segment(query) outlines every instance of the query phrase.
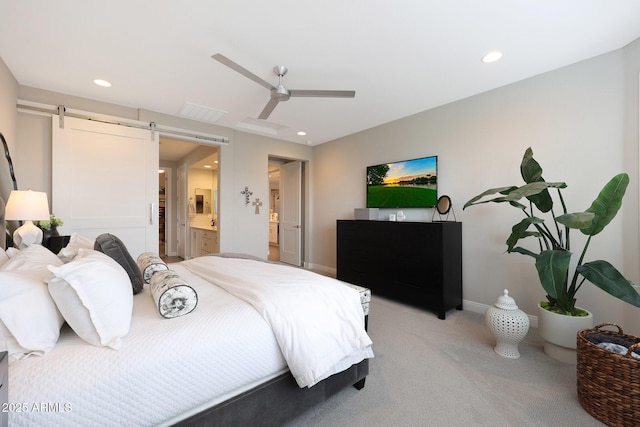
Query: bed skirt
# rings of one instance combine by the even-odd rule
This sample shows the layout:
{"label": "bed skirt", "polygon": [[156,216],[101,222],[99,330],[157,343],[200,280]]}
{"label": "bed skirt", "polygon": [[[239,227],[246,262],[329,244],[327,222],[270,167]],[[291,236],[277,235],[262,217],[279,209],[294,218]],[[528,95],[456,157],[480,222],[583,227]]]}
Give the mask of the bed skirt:
{"label": "bed skirt", "polygon": [[346,370],[329,377],[310,388],[300,388],[289,371],[267,382],[211,408],[207,409],[176,424],[174,426],[205,427],[213,425],[236,426],[256,425],[257,422],[262,426],[280,426],[302,414],[313,407],[323,402],[339,391],[351,385],[360,390],[364,385],[365,379],[369,372],[369,358],[352,366]]}

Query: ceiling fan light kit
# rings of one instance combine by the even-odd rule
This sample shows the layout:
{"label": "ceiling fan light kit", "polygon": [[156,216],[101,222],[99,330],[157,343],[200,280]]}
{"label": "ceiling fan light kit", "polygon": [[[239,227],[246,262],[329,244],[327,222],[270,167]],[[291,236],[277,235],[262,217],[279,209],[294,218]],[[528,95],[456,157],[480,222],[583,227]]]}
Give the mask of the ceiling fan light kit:
{"label": "ceiling fan light kit", "polygon": [[335,90],[289,90],[282,84],[282,79],[288,70],[287,67],[280,65],[273,68],[274,73],[278,76],[279,80],[277,87],[269,83],[223,55],[218,53],[211,56],[212,58],[268,89],[271,91],[271,98],[257,118],[264,120],[268,118],[279,102],[287,101],[291,97],[324,97],[351,98],[355,97],[355,91]]}

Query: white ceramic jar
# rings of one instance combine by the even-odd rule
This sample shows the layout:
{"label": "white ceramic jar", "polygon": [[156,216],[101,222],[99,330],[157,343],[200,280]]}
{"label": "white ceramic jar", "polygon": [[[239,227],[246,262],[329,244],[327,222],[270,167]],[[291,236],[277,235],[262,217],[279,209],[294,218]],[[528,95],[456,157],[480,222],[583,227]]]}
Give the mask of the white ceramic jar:
{"label": "white ceramic jar", "polygon": [[529,318],[523,311],[519,310],[513,298],[509,296],[507,288],[503,294],[493,306],[488,308],[485,314],[485,322],[496,340],[495,352],[506,358],[516,359],[520,357],[518,346],[528,332],[529,328]]}

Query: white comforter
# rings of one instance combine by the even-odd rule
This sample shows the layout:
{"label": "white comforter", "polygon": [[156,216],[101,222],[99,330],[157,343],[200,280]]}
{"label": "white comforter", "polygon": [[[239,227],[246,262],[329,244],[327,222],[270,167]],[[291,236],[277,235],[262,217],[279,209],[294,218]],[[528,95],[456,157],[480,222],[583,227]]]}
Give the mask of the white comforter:
{"label": "white comforter", "polygon": [[[370,341],[362,327],[362,310],[357,292],[331,279],[324,279],[303,270],[279,267],[264,263],[208,257],[169,265],[198,292],[198,306],[188,315],[166,320],[160,316],[147,286],[135,296],[131,329],[120,350],[88,345],[69,328],[64,327],[56,347],[44,357],[31,357],[9,366],[9,425],[47,427],[70,426],[149,426],[168,425],[225,400],[286,371],[288,360],[291,369],[302,373],[305,384],[371,356]],[[350,325],[338,327],[340,334],[334,338],[324,330],[330,325],[341,325],[343,320],[350,320]],[[273,332],[269,321],[262,318],[261,313],[275,323],[285,325]],[[273,290],[250,284],[252,277],[264,285],[274,286]],[[278,302],[294,301],[290,308],[277,308]],[[342,358],[342,363],[323,373],[324,368]],[[267,299],[260,304],[246,302],[262,296]],[[319,288],[320,296],[316,299],[309,292],[313,288]],[[233,268],[242,268],[241,277],[234,278]],[[280,295],[280,291],[288,288],[292,296]],[[209,281],[217,281],[228,290],[212,285]],[[295,312],[302,314],[300,322],[294,319]],[[309,347],[303,342],[313,338]]]}
{"label": "white comforter", "polygon": [[172,319],[160,317],[147,285],[141,293],[134,296],[133,316],[130,333],[124,338],[121,350],[93,346],[80,339],[70,328],[64,327],[56,347],[45,356],[28,358],[9,366],[9,425],[29,427],[144,426],[170,425],[187,416],[218,403],[286,370],[286,364],[269,326],[251,305],[192,273],[177,263],[171,267],[198,292],[199,302],[195,310],[187,315]]}
{"label": "white comforter", "polygon": [[206,256],[180,263],[193,273],[206,279],[223,288],[233,295],[250,303],[270,325],[289,368],[300,387],[310,387],[327,377],[367,358],[373,357],[371,346],[372,342],[364,329],[364,317],[359,292],[334,279],[303,270],[282,265],[246,259]]}

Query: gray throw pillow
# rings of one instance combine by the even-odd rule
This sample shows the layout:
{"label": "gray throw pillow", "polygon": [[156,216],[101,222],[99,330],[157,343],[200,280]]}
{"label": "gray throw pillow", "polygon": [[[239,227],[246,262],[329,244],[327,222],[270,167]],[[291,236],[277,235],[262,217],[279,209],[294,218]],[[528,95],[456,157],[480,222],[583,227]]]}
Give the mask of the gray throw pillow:
{"label": "gray throw pillow", "polygon": [[144,282],[141,271],[129,253],[126,247],[118,237],[108,233],[104,233],[97,237],[93,248],[107,255],[113,259],[125,269],[131,281],[133,293],[134,295],[142,291]]}

